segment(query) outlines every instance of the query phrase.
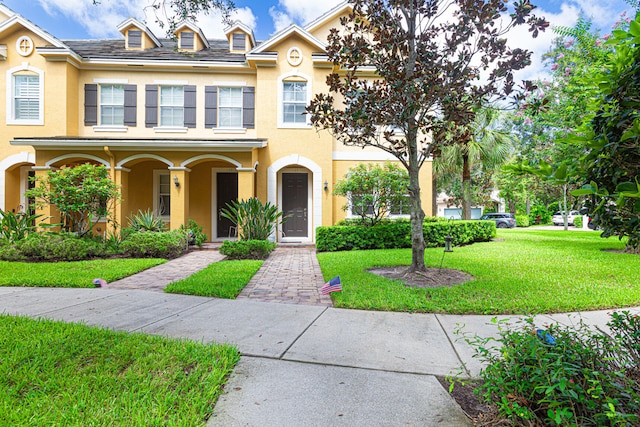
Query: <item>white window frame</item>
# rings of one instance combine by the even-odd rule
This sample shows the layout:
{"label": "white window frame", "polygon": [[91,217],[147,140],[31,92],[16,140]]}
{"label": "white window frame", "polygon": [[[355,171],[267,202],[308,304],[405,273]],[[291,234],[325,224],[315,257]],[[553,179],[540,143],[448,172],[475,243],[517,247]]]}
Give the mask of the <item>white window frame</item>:
{"label": "white window frame", "polygon": [[306,114],[306,119],[304,123],[290,123],[284,121],[284,83],[290,78],[295,77],[298,82],[303,83],[299,80],[305,80],[306,86],[306,98],[305,105],[308,105],[312,97],[312,78],[296,70],[293,71],[293,72],[281,75],[278,79],[278,112],[277,116],[279,128],[311,128],[310,115]]}
{"label": "white window frame", "polygon": [[[243,122],[243,88],[239,86],[218,86],[217,113],[218,114],[217,121],[219,129],[244,129]],[[239,91],[239,105],[227,106],[222,106],[221,99],[221,95],[223,90],[235,90]],[[222,125],[222,113],[224,109],[231,110],[239,110],[239,123],[228,126]]]}
{"label": "white window frame", "polygon": [[[167,170],[153,170],[153,210],[154,214],[162,218],[163,221],[166,222],[170,221],[171,213],[170,204],[171,206],[171,185],[173,185],[171,178],[171,171]],[[161,176],[167,176],[169,183],[169,190],[168,194],[169,198],[169,215],[164,215],[160,214],[161,203],[160,202],[160,196],[165,193],[160,193],[160,186]]]}
{"label": "white window frame", "polygon": [[[184,123],[184,85],[180,84],[164,84],[159,86],[158,95],[158,116],[159,128],[183,129],[185,128]],[[179,105],[175,104],[169,104],[163,105],[162,100],[162,89],[173,88],[175,89],[179,87],[182,91],[182,100]],[[163,123],[162,116],[162,112],[163,108],[168,108],[173,111],[179,108],[182,112],[182,122],[179,124],[169,124]]]}
{"label": "white window frame", "polygon": [[[9,69],[6,73],[7,90],[6,93],[6,121],[7,125],[44,125],[44,71],[28,65],[28,63],[23,63],[22,65]],[[15,114],[15,98],[14,94],[15,90],[15,81],[14,76],[19,75],[21,71],[27,71],[38,75],[39,81],[38,99],[39,103],[38,110],[38,119],[16,119]]]}
{"label": "white window frame", "polygon": [[[99,110],[99,126],[103,127],[124,128],[124,114],[125,104],[124,100],[125,96],[125,85],[122,83],[101,83],[97,86],[99,86],[98,102]],[[106,86],[115,87],[120,87],[122,91],[122,103],[103,103],[103,92]],[[120,107],[122,111],[122,123],[104,123],[103,118],[103,107],[110,107],[115,108]]]}

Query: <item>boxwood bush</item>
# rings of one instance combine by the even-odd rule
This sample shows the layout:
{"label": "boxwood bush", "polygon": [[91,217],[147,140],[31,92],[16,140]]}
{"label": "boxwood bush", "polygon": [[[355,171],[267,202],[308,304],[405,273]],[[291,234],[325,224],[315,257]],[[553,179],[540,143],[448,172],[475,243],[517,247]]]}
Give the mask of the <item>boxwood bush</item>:
{"label": "boxwood bush", "polygon": [[[340,226],[318,227],[316,234],[316,246],[318,251],[334,251],[372,249],[411,248],[411,228],[408,220],[383,222],[371,227],[353,225],[347,226]],[[447,235],[451,235],[453,245],[457,246],[480,241],[487,241],[495,237],[496,233],[495,221],[433,221],[423,223],[423,231],[427,248],[443,246]]]}
{"label": "boxwood bush", "polygon": [[177,257],[187,251],[187,239],[185,234],[179,231],[176,230],[167,232],[134,232],[128,235],[126,239],[118,246],[123,255],[134,258],[164,258],[169,259]]}
{"label": "boxwood bush", "polygon": [[101,242],[87,238],[82,238],[70,233],[31,233],[24,239],[11,244],[0,245],[0,259],[8,261],[26,260],[33,261],[75,261],[96,258],[100,258],[111,255],[106,246]]}
{"label": "boxwood bush", "polygon": [[517,225],[517,227],[529,227],[530,225],[530,219],[529,215],[523,214],[524,215],[516,214],[515,217]]}
{"label": "boxwood bush", "polygon": [[225,240],[219,250],[220,253],[226,256],[230,259],[244,259],[261,260],[266,259],[275,248],[276,244],[267,240],[245,240],[233,241]]}

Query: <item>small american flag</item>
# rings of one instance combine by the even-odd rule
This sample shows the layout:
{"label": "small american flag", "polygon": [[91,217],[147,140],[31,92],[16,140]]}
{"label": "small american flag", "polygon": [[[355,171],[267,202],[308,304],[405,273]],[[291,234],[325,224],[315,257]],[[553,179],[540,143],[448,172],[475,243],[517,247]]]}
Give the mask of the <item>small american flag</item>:
{"label": "small american flag", "polygon": [[93,285],[94,283],[95,287],[103,287],[107,285],[107,281],[101,278],[97,278],[93,280]]}
{"label": "small american flag", "polygon": [[325,295],[334,292],[342,291],[342,288],[340,280],[340,276],[338,276],[333,278],[322,286],[321,291],[322,294]]}

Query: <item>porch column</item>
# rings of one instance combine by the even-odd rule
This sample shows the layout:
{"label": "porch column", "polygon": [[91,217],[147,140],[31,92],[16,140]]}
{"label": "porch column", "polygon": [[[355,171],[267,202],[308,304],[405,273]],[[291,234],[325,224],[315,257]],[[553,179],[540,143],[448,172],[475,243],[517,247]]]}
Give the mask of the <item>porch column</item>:
{"label": "porch column", "polygon": [[238,200],[246,200],[255,197],[255,189],[254,180],[255,168],[237,168],[238,176]]}
{"label": "porch column", "polygon": [[113,225],[113,230],[116,231],[118,227],[121,229],[129,226],[128,221],[129,213],[129,189],[128,178],[130,169],[123,167],[115,167],[115,172],[114,181],[117,186],[121,196],[119,201],[116,201],[114,209],[114,218],[115,222]]}
{"label": "porch column", "polygon": [[189,215],[189,175],[190,169],[183,167],[169,167],[171,183],[172,183],[170,196],[171,200],[170,227],[171,231],[177,229],[182,225],[186,225]]}
{"label": "porch column", "polygon": [[[53,204],[48,204],[40,205],[36,199],[36,204],[35,211],[37,215],[42,215],[36,220],[36,224],[38,227],[38,231],[52,231],[51,228],[46,228],[47,225],[56,224],[60,224],[60,215],[58,210]],[[36,183],[38,183],[46,179],[49,171],[53,169],[51,166],[34,166],[31,168],[35,171]]]}

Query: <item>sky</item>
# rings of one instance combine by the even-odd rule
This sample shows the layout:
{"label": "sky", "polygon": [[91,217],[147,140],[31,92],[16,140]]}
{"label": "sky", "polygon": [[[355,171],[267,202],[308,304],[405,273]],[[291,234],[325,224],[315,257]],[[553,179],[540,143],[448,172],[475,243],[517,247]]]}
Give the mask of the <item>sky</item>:
{"label": "sky", "polygon": [[[129,17],[134,17],[146,23],[156,36],[163,37],[166,33],[157,25],[153,10],[148,5],[162,0],[99,0],[99,5],[94,5],[92,0],[0,0],[5,5],[61,40],[122,37],[116,29],[117,25]],[[232,18],[252,28],[257,40],[265,40],[278,31],[293,23],[302,25],[320,16],[343,0],[235,0],[236,10]],[[606,34],[624,11],[632,16],[632,8],[623,0],[531,0],[538,7],[535,14],[543,16],[554,26],[573,26],[580,16],[589,17],[602,34]],[[549,29],[536,39],[532,39],[523,27],[510,34],[510,44],[534,51],[533,64],[516,77],[527,79],[544,77],[548,70],[541,57],[549,48],[556,35]],[[224,38],[224,27],[218,16],[210,15],[201,17],[197,24],[208,38]]]}

